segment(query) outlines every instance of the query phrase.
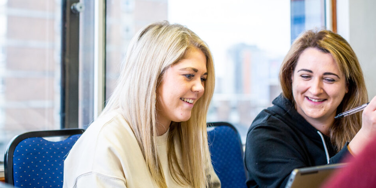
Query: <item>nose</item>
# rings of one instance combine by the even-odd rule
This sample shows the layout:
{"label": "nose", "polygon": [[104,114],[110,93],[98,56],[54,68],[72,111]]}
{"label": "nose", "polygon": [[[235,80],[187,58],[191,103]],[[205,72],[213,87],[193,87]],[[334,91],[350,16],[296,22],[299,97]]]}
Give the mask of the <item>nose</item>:
{"label": "nose", "polygon": [[203,93],[204,93],[204,82],[201,81],[201,77],[200,79],[195,80],[194,85],[193,83],[192,90],[193,92],[197,92],[199,95]]}
{"label": "nose", "polygon": [[314,95],[318,95],[322,93],[323,92],[322,83],[321,79],[317,78],[313,80],[311,85],[310,88],[310,92]]}

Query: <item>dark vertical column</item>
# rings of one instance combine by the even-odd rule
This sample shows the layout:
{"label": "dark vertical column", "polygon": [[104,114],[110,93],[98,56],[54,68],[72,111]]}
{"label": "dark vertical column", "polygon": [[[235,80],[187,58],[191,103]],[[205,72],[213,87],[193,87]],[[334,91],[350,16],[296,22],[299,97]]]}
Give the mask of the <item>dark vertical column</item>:
{"label": "dark vertical column", "polygon": [[62,128],[78,128],[78,120],[79,90],[79,13],[74,13],[71,9],[72,5],[79,2],[79,0],[62,0],[62,43],[61,41],[62,47],[61,55],[62,61],[62,68],[61,74],[62,78],[61,87],[61,124]]}

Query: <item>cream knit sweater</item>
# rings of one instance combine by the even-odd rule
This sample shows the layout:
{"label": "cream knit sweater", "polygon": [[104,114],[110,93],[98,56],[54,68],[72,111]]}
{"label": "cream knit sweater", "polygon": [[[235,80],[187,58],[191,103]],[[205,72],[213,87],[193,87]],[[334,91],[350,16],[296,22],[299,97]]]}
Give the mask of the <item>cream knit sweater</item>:
{"label": "cream knit sweater", "polygon": [[[113,111],[94,122],[85,132],[72,148],[64,164],[64,188],[148,188],[157,187],[151,176],[133,132],[122,116],[118,111]],[[167,157],[167,143],[168,133],[157,137],[157,148],[168,188],[181,187],[172,178],[169,172]],[[210,163],[211,170],[207,171],[211,178],[211,182],[217,182],[218,188],[220,185],[219,180]]]}

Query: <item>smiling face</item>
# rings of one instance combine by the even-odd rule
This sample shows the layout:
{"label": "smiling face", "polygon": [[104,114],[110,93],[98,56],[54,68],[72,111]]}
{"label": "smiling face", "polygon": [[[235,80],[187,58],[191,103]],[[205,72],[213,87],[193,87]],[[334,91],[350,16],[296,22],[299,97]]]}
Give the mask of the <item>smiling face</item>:
{"label": "smiling face", "polygon": [[180,122],[189,120],[193,106],[204,93],[205,80],[207,79],[207,75],[206,58],[203,52],[197,48],[191,47],[186,52],[182,60],[168,68],[163,75],[162,81],[157,90],[157,104],[156,108],[157,112],[157,124],[168,127],[171,122]]}
{"label": "smiling face", "polygon": [[[299,58],[292,76],[293,95],[295,102],[295,106],[299,114],[300,114],[309,122],[313,125],[317,122],[333,122],[337,107],[339,106],[347,91],[346,80],[344,74],[340,71],[331,54],[330,53],[326,53],[314,48],[308,48],[303,51]],[[327,130],[330,127],[326,127]]]}

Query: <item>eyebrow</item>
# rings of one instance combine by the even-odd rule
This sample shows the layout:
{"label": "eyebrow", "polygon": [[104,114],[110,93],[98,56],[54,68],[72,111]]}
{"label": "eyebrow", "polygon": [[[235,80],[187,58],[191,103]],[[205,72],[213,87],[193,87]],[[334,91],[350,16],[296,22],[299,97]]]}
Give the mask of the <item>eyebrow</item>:
{"label": "eyebrow", "polygon": [[[330,72],[326,72],[322,75],[332,75],[338,77],[340,80],[340,78],[337,74]],[[305,71],[311,73],[312,73],[314,72],[308,69],[301,69],[296,72]]]}
{"label": "eyebrow", "polygon": [[[185,70],[190,69],[196,73],[198,72],[198,69],[191,67],[185,67],[187,68],[182,68],[178,70]],[[207,71],[206,73],[202,74],[204,75],[208,75]]]}

